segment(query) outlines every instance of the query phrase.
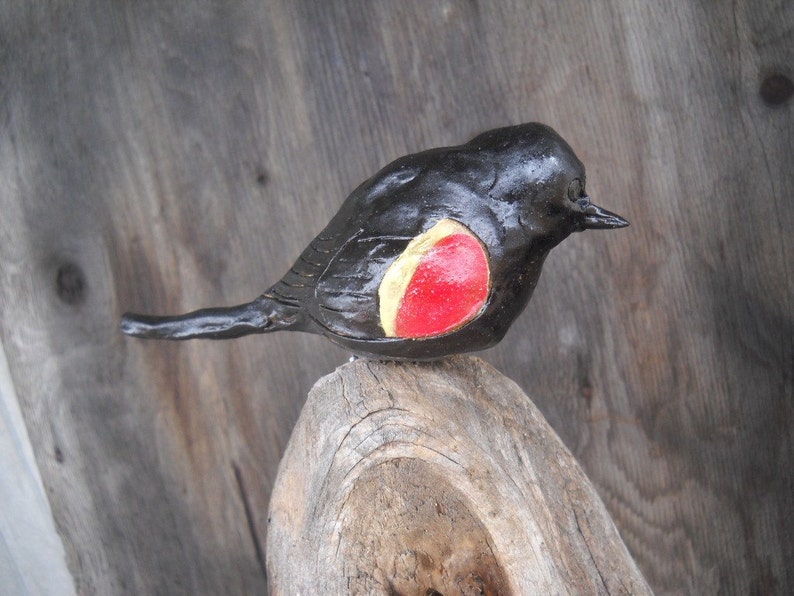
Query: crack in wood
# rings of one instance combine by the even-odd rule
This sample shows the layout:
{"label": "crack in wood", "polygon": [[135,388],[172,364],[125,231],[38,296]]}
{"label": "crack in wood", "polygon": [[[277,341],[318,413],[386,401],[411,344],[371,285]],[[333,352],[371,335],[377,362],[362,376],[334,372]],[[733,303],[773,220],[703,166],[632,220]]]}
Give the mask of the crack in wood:
{"label": "crack in wood", "polygon": [[585,544],[586,548],[594,567],[598,574],[607,594],[610,594],[610,590],[597,562],[596,561],[589,543],[581,527],[578,512],[575,506],[572,508],[578,533],[580,534]]}
{"label": "crack in wood", "polygon": [[232,466],[239,494],[243,507],[246,519],[247,526],[252,540],[256,558],[261,570],[264,579],[267,581],[267,574],[264,553],[258,535],[254,519],[252,510],[241,472],[236,463],[232,462]]}

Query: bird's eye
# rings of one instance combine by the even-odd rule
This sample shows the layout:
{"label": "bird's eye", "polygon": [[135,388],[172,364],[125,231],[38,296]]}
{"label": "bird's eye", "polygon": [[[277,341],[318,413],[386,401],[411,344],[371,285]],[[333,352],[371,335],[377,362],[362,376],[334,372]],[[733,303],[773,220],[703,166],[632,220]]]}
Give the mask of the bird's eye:
{"label": "bird's eye", "polygon": [[583,188],[581,180],[577,178],[571,181],[568,188],[568,196],[569,200],[573,202],[577,202],[581,197],[583,193]]}

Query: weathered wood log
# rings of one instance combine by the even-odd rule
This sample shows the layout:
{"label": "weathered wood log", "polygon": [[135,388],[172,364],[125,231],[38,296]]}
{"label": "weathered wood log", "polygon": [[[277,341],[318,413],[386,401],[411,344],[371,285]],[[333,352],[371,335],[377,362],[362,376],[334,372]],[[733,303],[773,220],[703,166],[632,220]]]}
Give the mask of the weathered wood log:
{"label": "weathered wood log", "polygon": [[321,379],[310,393],[282,460],[271,499],[266,551],[269,584],[272,594],[323,593],[484,594],[642,594],[651,593],[590,481],[535,406],[517,385],[477,357],[457,357],[429,364],[403,364],[358,360]]}

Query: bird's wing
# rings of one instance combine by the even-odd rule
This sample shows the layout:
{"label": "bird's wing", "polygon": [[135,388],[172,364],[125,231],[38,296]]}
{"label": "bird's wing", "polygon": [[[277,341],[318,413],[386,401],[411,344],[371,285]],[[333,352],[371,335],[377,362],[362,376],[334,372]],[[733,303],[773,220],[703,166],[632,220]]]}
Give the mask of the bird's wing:
{"label": "bird's wing", "polygon": [[418,339],[438,336],[455,330],[477,318],[486,306],[491,286],[489,256],[485,245],[470,229],[454,219],[443,218],[414,237],[380,235],[354,238],[339,251],[319,279],[315,290],[317,322],[335,334],[363,339],[374,339],[386,337]]}
{"label": "bird's wing", "polygon": [[389,265],[403,252],[412,237],[379,235],[367,237],[354,237],[338,251],[316,283],[314,307],[310,313],[321,326],[338,335],[364,339],[384,337],[378,314],[378,288]]}
{"label": "bird's wing", "polygon": [[310,243],[283,277],[266,292],[267,295],[285,305],[297,308],[302,308],[313,299],[316,286],[321,275],[338,251],[339,247],[343,242],[340,235],[327,234],[321,233]]}

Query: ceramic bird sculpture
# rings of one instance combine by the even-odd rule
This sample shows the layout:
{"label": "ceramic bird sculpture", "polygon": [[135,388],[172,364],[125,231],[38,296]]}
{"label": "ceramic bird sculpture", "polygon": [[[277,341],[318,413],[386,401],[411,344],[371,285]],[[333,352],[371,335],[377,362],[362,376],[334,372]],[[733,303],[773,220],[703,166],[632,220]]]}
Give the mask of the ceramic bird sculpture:
{"label": "ceramic bird sculpture", "polygon": [[161,339],[226,338],[282,330],[318,333],[359,355],[402,360],[421,360],[485,349],[498,343],[530,300],[548,252],[574,231],[627,227],[628,221],[591,203],[585,189],[585,168],[566,142],[552,129],[538,122],[487,131],[464,145],[429,150],[397,159],[354,190],[322,232],[306,248],[287,274],[252,302],[238,306],[209,308],[178,316],[123,315],[120,329],[130,336]]}

